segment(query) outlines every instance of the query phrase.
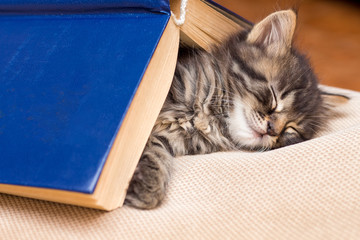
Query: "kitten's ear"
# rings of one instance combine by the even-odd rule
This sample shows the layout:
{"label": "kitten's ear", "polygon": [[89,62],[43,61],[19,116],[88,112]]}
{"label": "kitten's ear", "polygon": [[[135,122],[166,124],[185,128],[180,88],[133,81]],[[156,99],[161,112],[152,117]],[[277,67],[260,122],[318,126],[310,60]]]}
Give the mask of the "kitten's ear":
{"label": "kitten's ear", "polygon": [[274,13],[268,16],[260,22],[255,25],[248,35],[247,40],[248,42],[264,47],[269,53],[278,54],[282,54],[286,52],[291,46],[296,24],[296,13],[292,10],[282,10]]}
{"label": "kitten's ear", "polygon": [[325,92],[321,92],[321,96],[325,104],[326,105],[331,107],[335,107],[340,106],[348,102],[350,98],[346,96],[342,95],[329,93]]}

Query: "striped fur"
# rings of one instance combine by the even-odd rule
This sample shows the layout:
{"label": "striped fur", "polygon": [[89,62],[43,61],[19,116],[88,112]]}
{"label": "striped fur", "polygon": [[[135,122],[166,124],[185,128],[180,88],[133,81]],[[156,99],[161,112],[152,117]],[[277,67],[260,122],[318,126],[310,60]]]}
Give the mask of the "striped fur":
{"label": "striped fur", "polygon": [[209,52],[195,49],[181,49],[172,86],[146,146],[129,187],[125,203],[136,207],[149,209],[157,206],[163,198],[171,170],[171,163],[175,157],[190,154],[202,154],[220,151],[229,151],[241,149],[265,150],[280,147],[310,139],[323,125],[326,115],[326,107],[320,92],[316,78],[306,58],[295,50],[291,45],[296,19],[294,12],[290,10],[272,14],[259,23],[249,32],[241,32],[230,37],[228,41]]}

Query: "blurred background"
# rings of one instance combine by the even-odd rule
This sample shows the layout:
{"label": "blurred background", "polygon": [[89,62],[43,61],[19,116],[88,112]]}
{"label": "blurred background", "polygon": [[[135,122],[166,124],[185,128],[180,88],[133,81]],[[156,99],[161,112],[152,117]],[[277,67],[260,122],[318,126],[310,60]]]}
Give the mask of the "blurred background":
{"label": "blurred background", "polygon": [[306,53],[315,69],[321,83],[322,84],[360,91],[360,4],[355,1],[317,0],[246,0],[216,0],[218,3],[254,23],[260,20],[275,11],[294,7],[298,9],[298,19],[295,39],[295,45],[305,53]]}

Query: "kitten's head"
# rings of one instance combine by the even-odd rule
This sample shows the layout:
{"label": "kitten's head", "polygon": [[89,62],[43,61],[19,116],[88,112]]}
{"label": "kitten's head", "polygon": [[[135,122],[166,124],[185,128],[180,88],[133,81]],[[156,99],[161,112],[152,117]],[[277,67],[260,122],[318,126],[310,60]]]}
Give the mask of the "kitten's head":
{"label": "kitten's head", "polygon": [[300,142],[309,139],[322,127],[326,120],[329,103],[341,98],[345,101],[346,97],[322,93],[318,86],[318,81],[307,59],[292,47],[292,43],[297,17],[294,11],[288,10],[273,13],[257,24],[247,33],[241,33],[229,40],[228,50],[232,60],[228,65],[229,86],[232,90],[232,104],[228,121],[229,131],[233,140],[244,147],[255,149],[260,148],[275,148]]}

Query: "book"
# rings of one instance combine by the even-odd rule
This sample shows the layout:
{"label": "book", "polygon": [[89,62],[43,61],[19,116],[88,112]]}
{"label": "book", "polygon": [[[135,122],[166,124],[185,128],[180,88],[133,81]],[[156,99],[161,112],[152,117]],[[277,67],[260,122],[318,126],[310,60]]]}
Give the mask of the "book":
{"label": "book", "polygon": [[[232,34],[238,31],[251,28],[253,24],[249,21],[234,13],[211,0],[188,0],[186,10],[186,21],[181,27],[181,42],[192,47],[199,47],[208,50],[214,45],[220,44],[222,42]],[[176,16],[180,14],[179,8],[180,10],[181,0],[170,1],[171,7]]]}
{"label": "book", "polygon": [[[102,12],[87,1],[81,12],[77,12],[77,6],[69,10],[68,5],[72,6],[70,1],[62,1],[57,9],[58,1],[49,1],[42,5],[40,10],[37,1],[25,2],[13,1],[13,5],[0,3],[1,14],[0,19],[0,143],[1,148],[0,173],[0,192],[108,210],[121,206],[126,193],[127,186],[169,89],[175,68],[179,36],[179,30],[169,20],[169,10],[164,13],[164,1],[139,1],[140,4],[149,2],[151,10],[139,7],[135,10],[120,5]],[[6,11],[14,5],[14,11]]]}
{"label": "book", "polygon": [[[167,0],[138,0],[129,2],[122,0],[87,1],[57,0],[9,0],[0,2],[0,186],[0,192],[15,195],[106,210],[112,210],[122,206],[129,183],[170,87],[176,64],[180,35],[193,39],[193,43],[206,48],[201,38],[193,37],[202,33],[207,25],[194,25],[195,11],[204,11],[212,16],[220,13],[226,23],[230,16],[212,1],[189,0],[188,10],[185,24],[178,28],[171,19],[170,4]],[[221,41],[213,29],[207,33],[213,41]],[[230,23],[245,27],[247,22],[238,17],[242,25],[231,19]],[[175,10],[180,1],[171,1],[171,8]],[[224,24],[223,28],[228,28],[228,23]],[[214,22],[220,17],[213,17]]]}

